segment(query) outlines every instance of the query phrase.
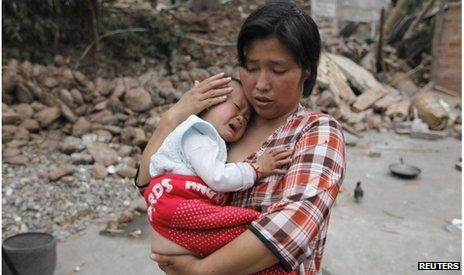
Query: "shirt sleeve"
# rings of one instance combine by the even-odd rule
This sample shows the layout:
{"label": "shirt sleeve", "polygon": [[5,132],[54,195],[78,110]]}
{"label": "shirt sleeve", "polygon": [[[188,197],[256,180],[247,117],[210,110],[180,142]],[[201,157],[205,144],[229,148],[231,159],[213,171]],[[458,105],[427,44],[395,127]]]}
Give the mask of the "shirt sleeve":
{"label": "shirt sleeve", "polygon": [[254,182],[254,171],[250,164],[245,162],[237,163],[225,163],[225,160],[218,159],[219,145],[209,137],[199,133],[195,134],[186,135],[182,143],[182,149],[185,157],[189,162],[196,174],[213,190],[219,192],[232,192],[234,191],[245,190],[253,186]]}
{"label": "shirt sleeve", "polygon": [[269,207],[262,216],[251,224],[250,229],[278,258],[282,267],[287,271],[295,270],[301,262],[314,253],[319,253],[320,244],[325,242],[325,237],[320,234],[328,224],[328,218],[332,204],[336,198],[343,179],[345,167],[345,155],[344,140],[340,124],[328,116],[324,116],[307,126],[296,144],[292,158],[292,162],[287,173],[279,183],[285,186],[283,199]]}

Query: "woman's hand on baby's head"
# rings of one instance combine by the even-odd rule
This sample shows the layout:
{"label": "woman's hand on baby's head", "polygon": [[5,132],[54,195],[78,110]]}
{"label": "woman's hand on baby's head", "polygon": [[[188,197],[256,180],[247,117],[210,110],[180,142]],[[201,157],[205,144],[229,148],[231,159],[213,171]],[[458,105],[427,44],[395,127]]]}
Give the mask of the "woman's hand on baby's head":
{"label": "woman's hand on baby's head", "polygon": [[212,106],[223,102],[227,100],[227,95],[232,92],[232,88],[230,84],[231,78],[229,77],[225,77],[225,73],[219,73],[200,82],[196,80],[193,87],[183,95],[179,101],[166,113],[166,117],[178,122],[179,123],[186,119],[193,114],[197,114],[206,109]]}
{"label": "woman's hand on baby's head", "polygon": [[227,99],[227,95],[232,92],[232,88],[230,84],[231,78],[229,77],[225,77],[224,73],[220,73],[204,80],[200,82],[197,80],[195,80],[194,85],[189,91],[185,93],[181,100],[185,99],[184,101],[195,108],[194,113],[199,113],[205,109],[217,104],[223,102]]}
{"label": "woman's hand on baby's head", "polygon": [[263,153],[262,155],[258,157],[256,163],[258,167],[257,168],[259,171],[260,177],[266,177],[275,174],[285,174],[288,168],[289,167],[285,167],[290,164],[292,160],[291,159],[292,150],[284,147],[278,148],[273,148]]}

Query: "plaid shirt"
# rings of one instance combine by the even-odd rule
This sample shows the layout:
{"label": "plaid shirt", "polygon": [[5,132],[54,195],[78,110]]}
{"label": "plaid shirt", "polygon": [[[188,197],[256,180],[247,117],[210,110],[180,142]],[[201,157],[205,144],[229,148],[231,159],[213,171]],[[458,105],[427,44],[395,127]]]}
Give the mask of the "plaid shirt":
{"label": "plaid shirt", "polygon": [[257,152],[251,155],[247,160],[253,161],[266,150],[274,147],[287,146],[294,149],[292,160],[286,175],[275,175],[263,179],[250,189],[233,193],[229,197],[229,205],[250,208],[260,211],[263,215],[251,224],[250,229],[278,258],[282,267],[287,271],[298,270],[299,274],[318,274],[321,270],[321,263],[329,220],[330,210],[337,196],[343,180],[345,168],[345,154],[344,139],[340,124],[332,118],[324,114],[309,112],[300,105],[294,114],[289,117],[284,125],[274,132]]}

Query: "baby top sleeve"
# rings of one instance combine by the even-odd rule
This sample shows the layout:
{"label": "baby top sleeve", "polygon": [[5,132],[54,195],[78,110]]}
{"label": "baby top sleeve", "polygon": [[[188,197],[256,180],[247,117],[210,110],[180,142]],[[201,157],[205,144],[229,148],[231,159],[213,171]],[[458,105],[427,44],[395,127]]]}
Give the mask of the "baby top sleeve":
{"label": "baby top sleeve", "polygon": [[219,135],[215,128],[207,122],[202,120],[194,124],[183,136],[182,143],[183,156],[197,175],[204,180],[207,185],[214,190],[220,192],[229,192],[247,189],[254,185],[254,171],[250,164],[244,162],[238,163],[226,163],[227,159],[227,154],[225,142]]}
{"label": "baby top sleeve", "polygon": [[150,176],[153,177],[162,174],[170,173],[188,175],[196,175],[203,179],[209,187],[218,192],[229,192],[247,189],[254,185],[254,171],[250,164],[246,163],[226,163],[227,159],[227,155],[226,144],[214,127],[209,123],[201,119],[197,115],[192,115],[167,136],[165,140],[156,153],[152,155],[149,168]]}
{"label": "baby top sleeve", "polygon": [[191,128],[193,124],[197,123],[202,120],[196,116],[192,115],[173,130],[165,139],[157,152],[152,155],[150,160],[149,171],[151,177],[169,173],[173,174],[192,175],[196,175],[192,168],[182,155],[182,148],[181,141],[185,133]]}

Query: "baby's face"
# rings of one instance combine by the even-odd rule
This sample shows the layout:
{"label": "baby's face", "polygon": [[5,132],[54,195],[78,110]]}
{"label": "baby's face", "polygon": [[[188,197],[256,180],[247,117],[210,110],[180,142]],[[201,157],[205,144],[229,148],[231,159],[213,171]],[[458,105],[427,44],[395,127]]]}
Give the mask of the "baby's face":
{"label": "baby's face", "polygon": [[202,115],[202,118],[212,124],[223,139],[227,142],[233,142],[239,140],[243,135],[245,131],[251,115],[251,110],[242,89],[241,85],[235,81],[231,82],[233,90],[229,95],[227,101],[212,107]]}

